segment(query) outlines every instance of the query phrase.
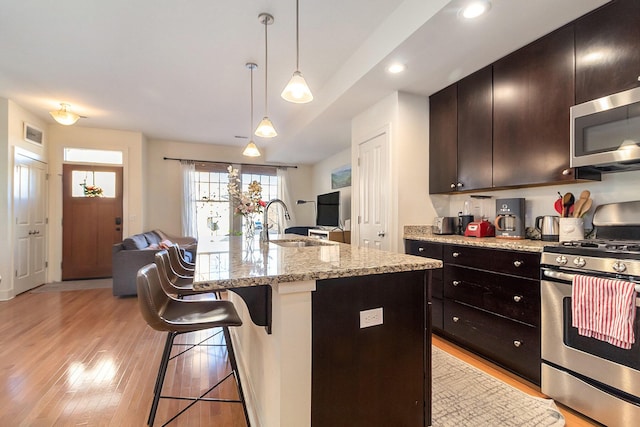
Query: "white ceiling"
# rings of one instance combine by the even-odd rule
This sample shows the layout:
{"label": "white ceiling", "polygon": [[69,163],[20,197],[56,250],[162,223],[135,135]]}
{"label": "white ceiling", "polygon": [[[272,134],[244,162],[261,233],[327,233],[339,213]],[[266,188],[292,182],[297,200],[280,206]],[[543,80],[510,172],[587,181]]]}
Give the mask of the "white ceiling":
{"label": "white ceiling", "polygon": [[[2,0],[0,7],[0,97],[8,98],[53,124],[48,111],[58,108],[59,102],[68,102],[74,111],[85,116],[75,126],[140,131],[149,138],[237,146],[240,151],[248,140],[235,137],[249,135],[249,75],[245,62],[256,62],[259,67],[254,73],[254,127],[264,114],[264,26],[257,20],[261,11],[273,14],[276,22],[269,26],[268,113],[280,135],[270,140],[254,137],[268,162],[313,163],[350,146],[350,119],[395,90],[428,95],[604,3],[609,0],[494,0],[489,14],[475,21],[461,22],[456,13],[465,0],[300,0],[300,66],[315,96],[313,103],[298,105],[281,100],[279,94],[295,69],[295,0],[113,0],[100,2],[83,0]],[[383,68],[396,59],[409,67],[403,75],[388,75]]]}

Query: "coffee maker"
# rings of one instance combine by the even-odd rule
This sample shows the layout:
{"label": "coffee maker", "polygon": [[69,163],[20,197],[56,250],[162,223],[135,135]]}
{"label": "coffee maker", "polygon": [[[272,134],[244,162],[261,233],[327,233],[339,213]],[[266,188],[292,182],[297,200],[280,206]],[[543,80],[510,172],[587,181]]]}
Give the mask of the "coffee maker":
{"label": "coffee maker", "polygon": [[496,199],[496,205],[495,234],[495,238],[514,239],[525,239],[525,198],[510,198],[508,199]]}

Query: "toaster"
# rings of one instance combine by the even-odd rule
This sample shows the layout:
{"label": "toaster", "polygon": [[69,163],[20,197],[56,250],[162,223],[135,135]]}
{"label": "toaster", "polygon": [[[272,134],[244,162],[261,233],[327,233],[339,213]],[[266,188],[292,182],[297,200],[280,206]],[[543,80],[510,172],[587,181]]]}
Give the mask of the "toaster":
{"label": "toaster", "polygon": [[491,237],[495,236],[495,228],[490,222],[486,220],[480,221],[475,221],[468,224],[466,229],[463,236],[472,237]]}
{"label": "toaster", "polygon": [[447,234],[455,234],[456,228],[457,218],[453,217],[436,217],[434,221],[433,232],[434,234],[438,234],[442,235]]}

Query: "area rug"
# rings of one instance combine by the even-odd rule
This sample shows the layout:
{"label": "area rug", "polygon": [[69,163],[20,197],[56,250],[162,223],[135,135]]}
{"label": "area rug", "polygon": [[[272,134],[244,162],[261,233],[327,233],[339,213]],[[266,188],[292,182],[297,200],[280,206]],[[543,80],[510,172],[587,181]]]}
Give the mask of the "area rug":
{"label": "area rug", "polygon": [[452,356],[436,347],[432,347],[432,374],[433,382],[432,411],[432,427],[462,427],[497,426],[504,427],[547,426],[560,427],[565,425],[564,417],[557,409],[553,400],[531,396],[515,388]]}
{"label": "area rug", "polygon": [[103,279],[77,280],[47,283],[30,291],[33,293],[56,292],[73,291],[92,289],[112,288],[112,284],[113,282],[111,278],[107,278]]}

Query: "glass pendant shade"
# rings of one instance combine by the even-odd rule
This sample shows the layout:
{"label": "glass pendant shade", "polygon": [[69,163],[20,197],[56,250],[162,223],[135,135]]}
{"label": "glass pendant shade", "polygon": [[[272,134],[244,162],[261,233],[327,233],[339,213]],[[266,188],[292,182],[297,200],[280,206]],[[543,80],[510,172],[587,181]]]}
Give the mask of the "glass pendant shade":
{"label": "glass pendant shade", "polygon": [[301,72],[296,70],[289,82],[281,94],[281,97],[287,101],[295,103],[307,103],[313,100],[313,96]]}
{"label": "glass pendant shade", "polygon": [[269,138],[277,136],[277,133],[272,123],[266,115],[259,124],[254,135],[262,137]]}
{"label": "glass pendant shade", "polygon": [[76,123],[80,117],[78,114],[76,114],[69,110],[69,104],[62,103],[60,104],[61,108],[55,111],[51,111],[50,114],[54,119],[54,120],[60,124],[68,126]]}
{"label": "glass pendant shade", "polygon": [[251,140],[250,141],[245,148],[243,152],[244,157],[245,156],[252,157],[259,157],[261,154],[258,148],[255,143]]}

